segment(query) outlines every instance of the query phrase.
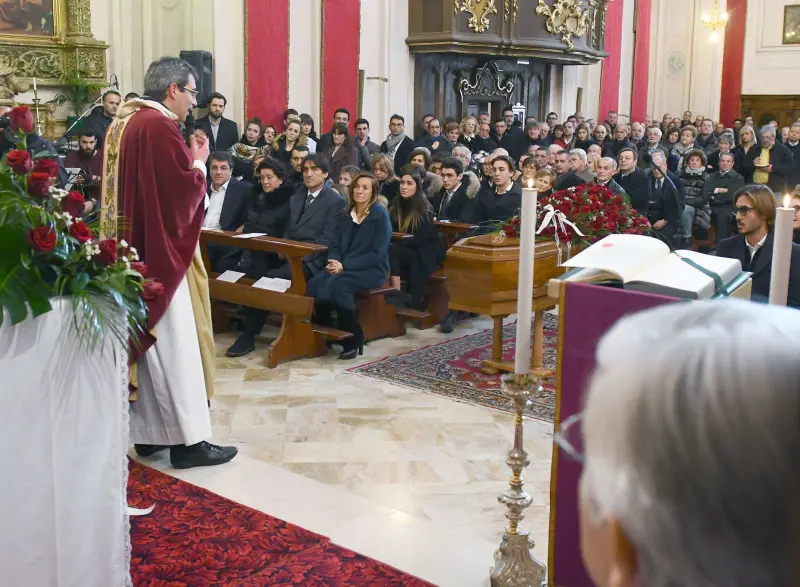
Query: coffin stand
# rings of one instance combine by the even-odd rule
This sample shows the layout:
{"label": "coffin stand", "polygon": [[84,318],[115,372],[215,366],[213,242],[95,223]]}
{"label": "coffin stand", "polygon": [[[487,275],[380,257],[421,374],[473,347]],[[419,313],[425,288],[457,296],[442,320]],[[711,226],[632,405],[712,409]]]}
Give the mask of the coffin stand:
{"label": "coffin stand", "polygon": [[[519,238],[503,238],[496,234],[487,234],[461,240],[448,250],[445,270],[450,309],[476,313],[491,316],[494,320],[493,331],[492,357],[484,362],[484,373],[513,372],[513,362],[503,362],[503,319],[517,311],[517,302],[519,259]],[[540,241],[535,246],[533,309],[534,313],[533,344],[531,365],[533,374],[544,377],[552,376],[554,372],[542,368],[544,312],[555,307],[559,300],[548,296],[547,285],[549,280],[563,274],[566,270],[558,265],[558,249],[555,241]]]}

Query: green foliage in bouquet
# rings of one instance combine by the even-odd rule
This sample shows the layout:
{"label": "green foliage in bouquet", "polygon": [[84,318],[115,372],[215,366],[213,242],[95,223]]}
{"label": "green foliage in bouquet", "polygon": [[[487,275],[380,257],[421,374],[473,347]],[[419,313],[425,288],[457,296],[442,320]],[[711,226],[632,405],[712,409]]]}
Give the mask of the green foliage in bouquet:
{"label": "green foliage in bouquet", "polygon": [[[17,134],[17,149],[9,151],[0,163],[0,325],[7,309],[12,325],[51,310],[50,298],[69,295],[73,300],[74,321],[82,343],[92,349],[109,333],[127,346],[129,341],[137,342],[147,323],[147,300],[156,297],[164,288],[159,282],[145,279],[148,268],[138,260],[138,252],[126,243],[112,239],[100,240],[97,235],[97,223],[86,223],[81,218],[84,214],[84,197],[78,192],[67,192],[53,186],[59,171],[58,161],[50,158],[32,158],[26,148],[26,136],[33,130],[33,117],[28,107],[20,106],[10,112],[11,130]],[[124,324],[110,317],[118,315],[123,309],[128,319]]]}

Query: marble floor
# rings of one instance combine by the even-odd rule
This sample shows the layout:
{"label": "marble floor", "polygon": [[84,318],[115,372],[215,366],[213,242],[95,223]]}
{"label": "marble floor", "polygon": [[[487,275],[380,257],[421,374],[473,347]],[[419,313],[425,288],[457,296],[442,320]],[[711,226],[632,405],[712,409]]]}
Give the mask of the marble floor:
{"label": "marble floor", "polygon": [[[171,469],[165,456],[147,463],[234,500],[330,537],[334,542],[387,563],[441,586],[463,587],[488,585],[488,573],[504,527],[504,511],[496,496],[507,487],[509,472],[503,460],[514,436],[511,416],[345,372],[350,367],[491,327],[490,320],[478,318],[461,323],[451,335],[409,328],[407,336],[371,342],[358,361],[339,361],[335,351],[322,358],[296,361],[271,370],[263,365],[264,343],[249,357],[229,360],[223,353],[236,337],[230,333],[217,336],[217,386],[211,409],[215,442],[237,445],[241,454],[230,465],[181,472]],[[534,500],[522,525],[536,542],[535,555],[544,561],[547,555],[552,424],[526,420],[526,447],[531,463],[524,478]]]}

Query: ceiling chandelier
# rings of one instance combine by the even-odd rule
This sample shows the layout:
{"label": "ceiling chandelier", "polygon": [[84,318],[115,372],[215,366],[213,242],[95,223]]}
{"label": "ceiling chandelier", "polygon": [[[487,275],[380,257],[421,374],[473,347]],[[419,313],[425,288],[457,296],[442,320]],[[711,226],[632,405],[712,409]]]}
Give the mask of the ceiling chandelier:
{"label": "ceiling chandelier", "polygon": [[708,39],[712,42],[716,42],[719,38],[718,29],[724,29],[728,21],[728,13],[723,11],[720,15],[719,9],[718,0],[714,0],[713,5],[713,11],[710,15],[707,13],[702,14],[702,25],[712,31]]}

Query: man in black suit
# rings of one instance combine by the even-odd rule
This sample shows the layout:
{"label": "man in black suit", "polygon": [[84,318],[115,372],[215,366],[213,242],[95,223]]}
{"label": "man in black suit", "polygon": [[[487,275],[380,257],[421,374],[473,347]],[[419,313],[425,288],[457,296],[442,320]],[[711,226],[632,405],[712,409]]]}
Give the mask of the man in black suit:
{"label": "man in black suit", "polygon": [[732,152],[720,153],[718,158],[719,170],[709,175],[704,185],[704,199],[710,203],[712,212],[712,219],[714,223],[716,235],[716,244],[719,245],[722,240],[731,236],[734,217],[733,210],[733,200],[735,195],[745,184],[744,178],[733,169],[735,160]]}
{"label": "man in black suit", "polygon": [[442,178],[443,188],[431,199],[431,206],[437,220],[447,220],[468,223],[472,216],[472,205],[474,198],[467,195],[471,184],[463,177],[464,169],[462,163],[454,157],[447,157],[442,161],[439,174]]}
{"label": "man in black suit", "polygon": [[[311,154],[303,162],[304,187],[292,196],[290,203],[290,216],[283,238],[297,241],[330,246],[337,236],[338,224],[346,205],[345,199],[334,189],[325,185],[330,172],[329,162],[318,154]],[[227,351],[228,357],[239,357],[247,354],[255,349],[254,339],[260,332],[266,320],[267,312],[249,308],[244,320],[244,330],[237,340]],[[303,259],[302,269],[306,279],[325,269],[327,261],[327,252],[310,255]],[[291,269],[288,263],[267,273],[268,277],[274,278],[291,279]]]}
{"label": "man in black suit", "polygon": [[684,245],[680,238],[682,222],[681,218],[686,199],[685,190],[682,182],[678,176],[668,170],[666,158],[663,152],[657,150],[652,156],[653,165],[650,176],[651,188],[651,198],[648,206],[647,217],[653,229],[670,245],[679,248]]}
{"label": "man in black suit", "polygon": [[[206,194],[206,210],[203,225],[203,229],[234,231],[243,225],[245,219],[247,198],[252,190],[252,185],[232,178],[233,161],[231,155],[224,151],[215,151],[210,157],[209,175],[211,180]],[[208,244],[209,261],[212,271],[219,272],[223,259],[237,253],[237,249],[223,245],[215,244]]]}
{"label": "man in black suit", "polygon": [[238,125],[234,121],[224,118],[223,115],[227,102],[226,98],[222,94],[215,92],[209,96],[208,110],[208,114],[195,122],[195,128],[203,130],[209,140],[210,148],[211,152],[220,151],[226,151],[239,141]]}
{"label": "man in black suit", "polygon": [[[776,201],[773,192],[765,186],[751,185],[738,192],[734,203],[734,207],[739,235],[724,239],[717,247],[717,256],[738,259],[742,262],[742,270],[752,272],[752,289],[751,300],[765,302],[769,300],[774,234],[771,229],[776,215]],[[788,298],[787,305],[796,308],[800,307],[800,245],[792,243]]]}
{"label": "man in black suit", "polygon": [[405,134],[405,118],[398,114],[393,114],[390,119],[389,124],[389,134],[384,142],[380,145],[380,151],[387,154],[394,159],[395,174],[399,176],[402,168],[407,164],[411,153],[415,147],[414,141]]}
{"label": "man in black suit", "polygon": [[488,222],[505,221],[512,217],[521,207],[522,199],[522,192],[520,186],[513,182],[513,176],[515,168],[514,161],[506,155],[498,155],[492,159],[492,184],[482,189],[478,194],[474,203],[473,224],[483,224],[484,232],[494,229]]}
{"label": "man in black suit", "polygon": [[[622,188],[629,197],[633,208],[642,214],[646,215],[651,197],[651,183],[647,172],[637,167],[638,152],[632,148],[623,148],[618,155],[619,172],[614,177],[615,182]],[[652,129],[647,129],[649,134]],[[650,153],[645,150],[645,154]],[[662,152],[664,150],[656,149]]]}

